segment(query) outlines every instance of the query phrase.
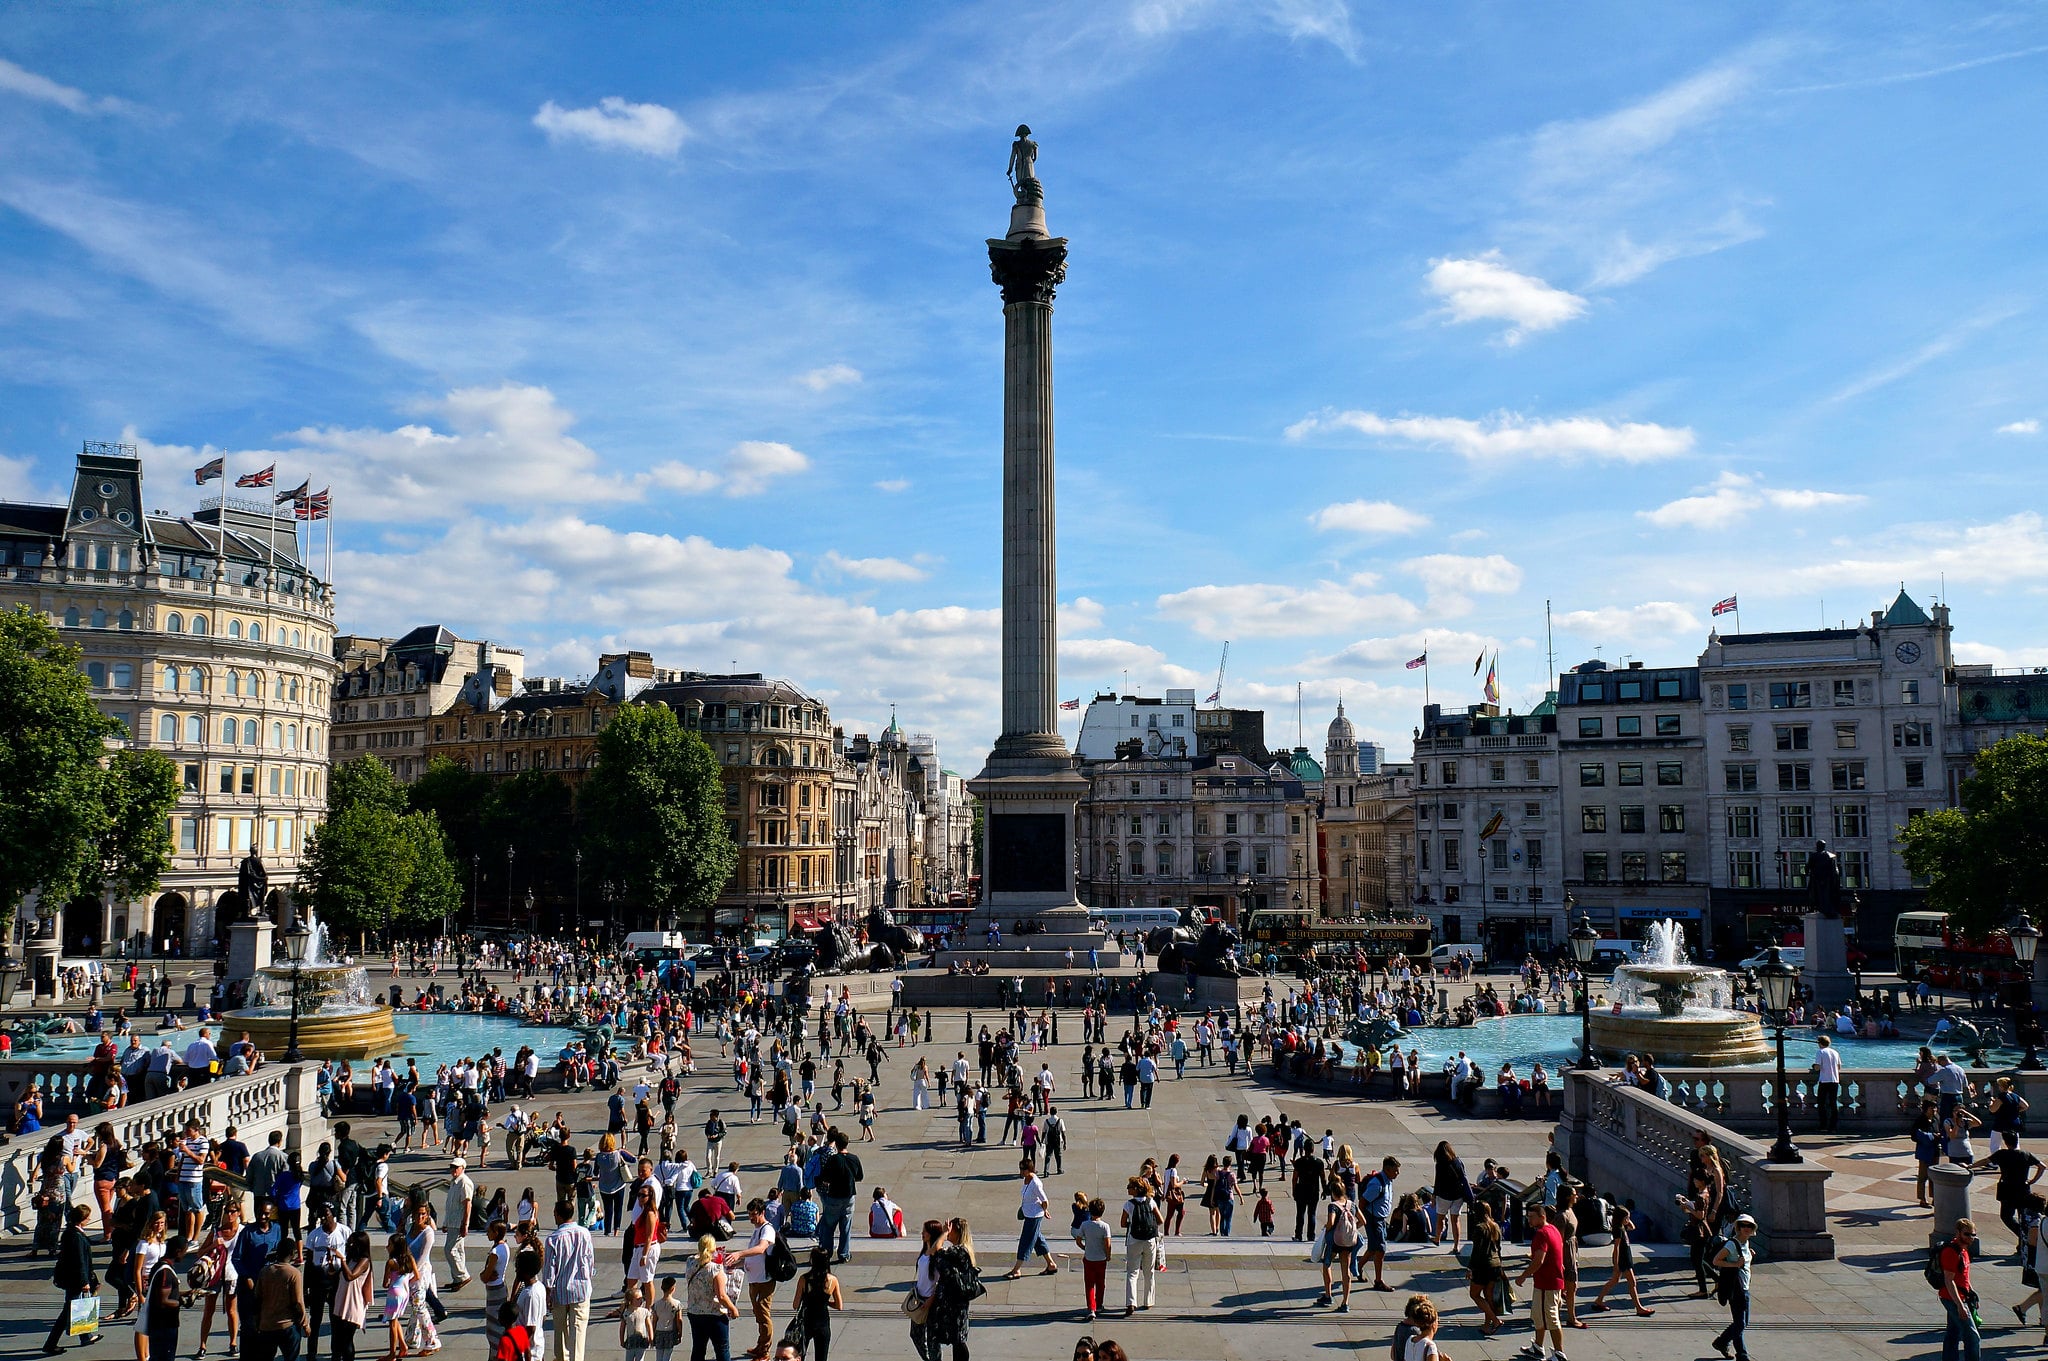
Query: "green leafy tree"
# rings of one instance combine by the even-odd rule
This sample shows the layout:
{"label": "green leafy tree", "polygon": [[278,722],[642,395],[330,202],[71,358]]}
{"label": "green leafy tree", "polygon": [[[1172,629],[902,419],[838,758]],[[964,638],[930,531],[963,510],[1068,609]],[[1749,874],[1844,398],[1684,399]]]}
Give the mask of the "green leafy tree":
{"label": "green leafy tree", "polygon": [[732,874],[738,856],[726,825],[722,783],[714,754],[699,736],[684,729],[667,706],[629,703],[616,712],[598,738],[595,763],[577,796],[587,874],[622,885],[626,897],[666,915],[703,921]]}
{"label": "green leafy tree", "polygon": [[301,870],[315,909],[329,927],[361,937],[385,931],[396,925],[434,922],[459,907],[461,892],[439,823],[430,811],[407,811],[407,794],[377,757],[361,756],[335,769],[330,777],[327,820],[309,836]]}
{"label": "green leafy tree", "polygon": [[333,769],[329,779],[327,804],[330,815],[362,805],[377,806],[399,815],[409,807],[406,792],[383,761],[366,753]]}
{"label": "green leafy tree", "polygon": [[106,884],[125,895],[139,896],[155,889],[172,850],[165,820],[179,793],[175,769],[158,753],[108,752],[106,741],[122,732],[121,724],[97,710],[77,649],[64,644],[56,629],[42,615],[21,606],[0,615],[0,934],[4,934],[28,894],[37,893],[42,902],[56,905]]}
{"label": "green leafy tree", "polygon": [[462,888],[441,830],[432,813],[412,812],[399,819],[399,834],[407,844],[411,858],[411,872],[399,899],[398,920],[414,924],[437,924],[458,911],[462,901]]}
{"label": "green leafy tree", "polygon": [[517,848],[514,884],[522,899],[529,889],[538,901],[566,905],[574,894],[575,794],[557,772],[550,770],[528,770],[496,782],[483,817],[484,862],[494,861],[502,874],[506,846]]}
{"label": "green leafy tree", "polygon": [[1912,820],[1898,833],[1902,860],[1915,877],[1926,881],[1929,904],[1950,914],[1952,928],[1977,937],[2009,925],[2015,910],[2027,913],[2038,924],[2048,922],[2048,737],[2020,734],[1985,749],[1977,754],[1973,774],[1960,785],[1962,807],[1933,811]]}

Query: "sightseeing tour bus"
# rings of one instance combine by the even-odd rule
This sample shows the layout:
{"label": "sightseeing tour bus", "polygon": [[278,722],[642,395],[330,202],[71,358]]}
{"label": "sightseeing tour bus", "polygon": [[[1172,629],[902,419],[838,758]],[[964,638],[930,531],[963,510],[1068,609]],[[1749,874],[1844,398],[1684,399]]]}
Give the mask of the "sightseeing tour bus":
{"label": "sightseeing tour bus", "polygon": [[1348,965],[1361,954],[1368,968],[1381,968],[1395,955],[1404,956],[1419,967],[1428,963],[1432,946],[1431,926],[1426,918],[1382,915],[1345,919],[1317,918],[1305,909],[1270,908],[1253,911],[1242,930],[1247,951],[1263,956],[1269,954],[1299,957],[1320,956],[1337,965]]}
{"label": "sightseeing tour bus", "polygon": [[2017,962],[2009,936],[1998,930],[1981,939],[1970,938],[1950,929],[1946,912],[1920,911],[1899,914],[1894,930],[1896,970],[1902,979],[1926,978],[1933,986],[1966,987],[1971,974],[1979,975],[1986,984],[2005,984],[2026,981],[2027,973]]}

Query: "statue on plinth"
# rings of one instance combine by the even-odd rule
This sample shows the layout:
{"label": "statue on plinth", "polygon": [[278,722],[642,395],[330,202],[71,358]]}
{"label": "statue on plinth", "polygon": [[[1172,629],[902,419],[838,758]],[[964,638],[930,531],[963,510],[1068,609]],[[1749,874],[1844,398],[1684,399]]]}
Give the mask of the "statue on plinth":
{"label": "statue on plinth", "polygon": [[1829,850],[1825,840],[1818,840],[1807,865],[1809,900],[1812,909],[1826,920],[1839,920],[1841,916],[1841,877],[1838,857]]}
{"label": "statue on plinth", "polygon": [[1036,142],[1031,139],[1028,125],[1019,124],[1006,169],[1006,174],[1012,184],[1016,202],[1020,204],[1035,204],[1043,202],[1043,189],[1035,174],[1035,162],[1038,151]]}
{"label": "statue on plinth", "polygon": [[238,866],[237,886],[247,911],[251,918],[259,916],[265,911],[268,892],[268,874],[253,848]]}

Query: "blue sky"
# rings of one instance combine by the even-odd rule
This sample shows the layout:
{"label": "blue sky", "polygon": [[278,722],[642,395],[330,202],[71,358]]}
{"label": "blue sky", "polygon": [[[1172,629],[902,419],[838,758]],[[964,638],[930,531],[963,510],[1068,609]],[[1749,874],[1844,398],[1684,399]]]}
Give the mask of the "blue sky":
{"label": "blue sky", "polygon": [[202,448],[334,487],[342,626],[391,634],[430,620],[528,649],[531,672],[587,675],[599,650],[641,646],[667,665],[779,672],[824,694],[851,731],[887,721],[937,732],[949,763],[971,769],[996,728],[1000,312],[981,241],[1005,228],[1009,131],[1034,126],[1050,222],[1073,252],[1056,311],[1063,697],[1105,686],[1210,688],[1223,640],[1232,640],[1226,700],[1269,707],[1271,736],[1292,741],[1298,681],[1314,747],[1340,690],[1365,733],[1404,750],[1422,695],[1403,662],[1429,646],[1436,699],[1474,700],[1473,655],[1497,645],[1511,702],[1541,697],[1547,598],[1560,660],[1695,657],[1716,599],[1739,592],[1750,630],[1856,619],[1905,584],[1925,602],[1946,585],[1963,660],[2046,664],[2041,457],[2048,435],[2042,127],[2048,126],[2048,13],[2028,6],[1347,5],[1337,0],[1102,0],[1034,5],[621,7],[9,6],[0,9],[0,495],[58,496],[80,439],[134,438],[151,462],[155,504],[186,510]]}

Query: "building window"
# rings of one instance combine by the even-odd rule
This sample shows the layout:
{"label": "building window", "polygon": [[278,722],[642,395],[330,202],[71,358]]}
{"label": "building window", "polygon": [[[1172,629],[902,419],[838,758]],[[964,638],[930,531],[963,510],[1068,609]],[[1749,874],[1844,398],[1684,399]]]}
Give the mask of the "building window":
{"label": "building window", "polygon": [[1637,680],[1623,680],[1617,682],[1617,701],[1633,701],[1642,699],[1642,683]]}
{"label": "building window", "polygon": [[1659,762],[1656,767],[1657,785],[1665,787],[1675,787],[1684,785],[1683,764],[1678,762]]}
{"label": "building window", "polygon": [[1460,871],[1461,867],[1461,842],[1456,839],[1445,839],[1442,843],[1442,861],[1444,870],[1448,872]]}
{"label": "building window", "polygon": [[1626,884],[1639,885],[1648,881],[1648,857],[1646,852],[1624,852],[1621,857],[1622,882]]}
{"label": "building window", "polygon": [[1456,820],[1460,813],[1460,805],[1455,802],[1446,802],[1441,805],[1441,819],[1446,820]]}
{"label": "building window", "polygon": [[1906,748],[1929,747],[1933,745],[1931,724],[1915,722],[1893,724],[1893,744],[1895,748]]}
{"label": "building window", "polygon": [[1810,737],[1808,724],[1779,724],[1774,726],[1774,746],[1777,751],[1809,750],[1810,746]]}
{"label": "building window", "polygon": [[1837,791],[1850,791],[1861,790],[1866,788],[1865,763],[1861,761],[1831,763],[1831,787]]}
{"label": "building window", "polygon": [[1617,767],[1617,784],[1624,787],[1643,785],[1643,767],[1640,762],[1634,763],[1619,763]]}
{"label": "building window", "polygon": [[1861,889],[1871,887],[1871,856],[1869,850],[1849,849],[1840,853],[1841,882],[1843,887]]}
{"label": "building window", "polygon": [[1736,725],[1728,728],[1728,743],[1730,751],[1745,752],[1751,750],[1750,737],[1750,728],[1746,725]]}
{"label": "building window", "polygon": [[197,714],[186,716],[186,738],[187,744],[197,746],[203,745],[204,741],[203,718]]}
{"label": "building window", "polygon": [[1582,738],[1597,738],[1602,736],[1603,719],[1596,717],[1581,717],[1578,721],[1578,735]]}
{"label": "building window", "polygon": [[1754,762],[1724,762],[1724,788],[1730,792],[1746,792],[1755,791],[1758,787],[1758,764]]}
{"label": "building window", "polygon": [[1667,850],[1660,853],[1660,881],[1669,884],[1681,884],[1686,882],[1686,853],[1682,851]]}
{"label": "building window", "polygon": [[1779,850],[1778,855],[1784,887],[1802,890],[1808,886],[1808,869],[1809,853],[1803,850],[1793,851]]}
{"label": "building window", "polygon": [[1679,698],[1681,694],[1681,685],[1678,678],[1659,678],[1655,683],[1655,696],[1660,699],[1672,699]]}
{"label": "building window", "polygon": [[1526,867],[1532,870],[1539,870],[1543,868],[1544,861],[1542,840],[1535,838],[1525,838],[1524,845],[1524,852]]}
{"label": "building window", "polygon": [[1600,763],[1582,763],[1579,768],[1579,783],[1581,787],[1600,787],[1606,784],[1605,765]]}
{"label": "building window", "polygon": [[1535,759],[1524,759],[1524,779],[1533,782],[1540,780],[1540,762]]}
{"label": "building window", "polygon": [[1755,850],[1734,850],[1729,853],[1731,883],[1732,887],[1753,889],[1761,887],[1760,852]]}
{"label": "building window", "polygon": [[207,618],[202,615],[194,615],[190,622],[190,633],[195,636],[206,636],[209,632],[209,624]]}
{"label": "building window", "polygon": [[1581,809],[1582,832],[1590,834],[1604,833],[1607,829],[1607,810],[1604,806],[1586,806]]}
{"label": "building window", "polygon": [[243,766],[241,770],[240,793],[247,795],[254,795],[257,791],[256,766]]}
{"label": "building window", "polygon": [[1659,805],[1659,829],[1661,833],[1682,833],[1685,829],[1685,809],[1683,805]]}
{"label": "building window", "polygon": [[1747,710],[1749,706],[1749,686],[1744,683],[1734,683],[1727,686],[1727,698],[1728,708],[1732,710]]}
{"label": "building window", "polygon": [[1918,679],[1903,679],[1901,683],[1901,704],[1916,705],[1920,702],[1920,683]]}
{"label": "building window", "polygon": [[1543,813],[1543,806],[1540,802],[1530,801],[1524,803],[1524,819],[1530,821],[1537,821],[1542,819]]}
{"label": "building window", "polygon": [[1645,832],[1645,808],[1639,805],[1624,805],[1619,808],[1619,832],[1626,834],[1639,834]]}
{"label": "building window", "polygon": [[1781,762],[1777,764],[1777,788],[1781,791],[1803,791],[1811,789],[1811,767],[1806,763]]}
{"label": "building window", "polygon": [[1812,806],[1807,804],[1786,803],[1779,805],[1780,840],[1804,840],[1814,836],[1814,822]]}
{"label": "building window", "polygon": [[1494,901],[1504,903],[1510,900],[1508,890],[1505,886],[1495,886],[1492,891],[1492,896]]}
{"label": "building window", "polygon": [[1580,687],[1580,702],[1599,702],[1604,700],[1604,683],[1593,681],[1582,683]]}
{"label": "building window", "polygon": [[1905,787],[1914,789],[1925,788],[1924,762],[1912,760],[1904,762]]}
{"label": "building window", "polygon": [[1811,688],[1809,682],[1771,682],[1769,688],[1769,706],[1774,710],[1811,708]]}
{"label": "building window", "polygon": [[1756,805],[1736,804],[1728,806],[1726,815],[1729,839],[1755,839],[1759,834],[1760,810]]}
{"label": "building window", "polygon": [[1504,782],[1506,778],[1506,762],[1502,760],[1492,760],[1489,764],[1489,779],[1494,782]]}
{"label": "building window", "polygon": [[1456,762],[1446,761],[1441,763],[1441,783],[1448,785],[1458,783]]}
{"label": "building window", "polygon": [[164,714],[159,717],[158,724],[158,741],[163,744],[172,744],[176,742],[178,727],[177,716],[173,714]]}
{"label": "building window", "polygon": [[1618,716],[1616,722],[1616,735],[1623,738],[1640,737],[1642,733],[1642,724],[1640,716],[1635,715]]}
{"label": "building window", "polygon": [[1832,822],[1834,836],[1839,839],[1866,839],[1869,835],[1869,818],[1866,804],[1838,804],[1834,807]]}
{"label": "building window", "polygon": [[1832,681],[1832,693],[1833,703],[1837,706],[1846,706],[1853,705],[1855,701],[1855,683],[1853,679],[1843,678]]}
{"label": "building window", "polygon": [[1857,724],[1853,722],[1835,723],[1835,745],[1837,749],[1854,749],[1858,746],[1857,737]]}
{"label": "building window", "polygon": [[1608,881],[1609,854],[1602,852],[1584,852],[1582,856],[1582,876],[1585,882],[1592,884],[1601,884]]}

